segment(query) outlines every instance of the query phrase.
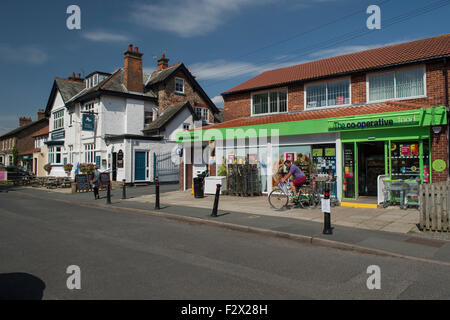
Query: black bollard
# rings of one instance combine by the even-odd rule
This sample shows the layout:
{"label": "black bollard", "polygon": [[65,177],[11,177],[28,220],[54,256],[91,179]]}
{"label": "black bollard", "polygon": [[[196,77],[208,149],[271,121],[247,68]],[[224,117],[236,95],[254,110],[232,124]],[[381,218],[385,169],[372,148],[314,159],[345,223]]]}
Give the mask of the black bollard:
{"label": "black bollard", "polygon": [[218,208],[219,198],[221,186],[222,185],[218,184],[217,185],[215,197],[213,209],[211,216],[213,217],[217,217],[217,212]]}
{"label": "black bollard", "polygon": [[155,209],[159,210],[160,208],[160,202],[159,185],[159,181],[158,177],[155,177],[155,193],[156,197],[155,204]]}
{"label": "black bollard", "polygon": [[126,180],[124,179],[122,180],[123,184],[122,195],[122,199],[126,199],[126,184],[125,186]]}
{"label": "black bollard", "polygon": [[326,204],[327,210],[322,209],[324,213],[324,225],[323,234],[332,234],[331,222],[330,211],[329,213],[330,203],[330,193],[328,189],[326,189],[324,193],[324,197],[323,202],[327,203]]}
{"label": "black bollard", "polygon": [[107,195],[106,204],[111,204],[111,186],[109,181],[107,184]]}

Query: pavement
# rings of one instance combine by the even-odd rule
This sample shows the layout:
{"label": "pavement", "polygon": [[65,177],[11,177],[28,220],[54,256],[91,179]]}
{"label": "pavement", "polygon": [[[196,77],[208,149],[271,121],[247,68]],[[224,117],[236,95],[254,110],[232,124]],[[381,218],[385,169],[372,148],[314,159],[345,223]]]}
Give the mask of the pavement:
{"label": "pavement", "polygon": [[[385,256],[399,257],[412,260],[431,262],[450,266],[450,241],[443,239],[433,239],[409,233],[399,233],[350,227],[333,223],[333,235],[322,235],[323,223],[318,219],[300,219],[297,215],[317,214],[311,210],[305,210],[297,209],[270,215],[263,210],[252,213],[245,212],[251,204],[244,201],[255,201],[249,198],[236,201],[235,210],[226,210],[222,196],[219,205],[218,218],[210,217],[214,199],[211,195],[202,199],[197,199],[187,193],[179,193],[185,197],[186,204],[178,205],[165,202],[178,186],[172,185],[161,185],[161,210],[156,210],[150,194],[154,193],[154,186],[127,188],[127,200],[121,200],[122,190],[112,190],[112,204],[106,204],[104,192],[101,200],[93,200],[92,193],[70,194],[32,188],[16,188],[13,192],[25,196],[76,204],[84,206],[113,210],[119,212],[132,212],[162,217],[172,220],[198,224],[203,224],[235,230],[260,234],[328,247]],[[333,208],[332,215],[338,215],[333,211],[341,208]],[[361,212],[366,211],[355,207]]]}
{"label": "pavement", "polygon": [[[340,250],[304,242],[300,243],[283,237],[272,237],[262,232],[256,235],[254,227],[248,227],[248,232],[242,232],[223,227],[226,219],[238,230],[246,224],[278,230],[299,231],[298,225],[289,225],[289,218],[259,217],[231,212],[209,221],[210,210],[186,207],[166,208],[158,212],[148,210],[149,204],[143,204],[146,209],[121,208],[118,197],[113,196],[113,205],[106,207],[104,199],[94,201],[92,195],[72,195],[28,189],[17,190],[6,193],[0,192],[0,299],[171,299],[189,299],[178,305],[203,304],[192,300],[224,299],[228,300],[301,299],[450,299],[450,266],[442,264],[345,250]],[[373,265],[379,268],[379,289],[370,290],[367,284],[373,275]],[[290,219],[304,224],[303,231],[312,234],[321,230],[310,229],[316,222]],[[164,311],[165,319],[180,319],[180,308]],[[334,236],[345,237],[343,229],[336,227]],[[70,288],[76,281],[80,284],[79,289]],[[391,238],[387,243],[391,245],[398,240]],[[211,222],[200,225],[196,220]],[[356,233],[363,240],[364,234]],[[372,239],[379,239],[376,232]],[[269,315],[273,311],[269,304]]]}

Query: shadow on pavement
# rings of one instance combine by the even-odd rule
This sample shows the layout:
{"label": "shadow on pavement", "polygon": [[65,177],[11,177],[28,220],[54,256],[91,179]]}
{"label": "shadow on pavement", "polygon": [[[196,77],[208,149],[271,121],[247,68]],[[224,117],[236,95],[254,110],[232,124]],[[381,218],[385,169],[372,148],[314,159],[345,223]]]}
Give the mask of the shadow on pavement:
{"label": "shadow on pavement", "polygon": [[3,274],[0,274],[0,300],[42,300],[44,291],[46,287],[45,283],[39,278],[33,275],[26,273],[7,273]]}

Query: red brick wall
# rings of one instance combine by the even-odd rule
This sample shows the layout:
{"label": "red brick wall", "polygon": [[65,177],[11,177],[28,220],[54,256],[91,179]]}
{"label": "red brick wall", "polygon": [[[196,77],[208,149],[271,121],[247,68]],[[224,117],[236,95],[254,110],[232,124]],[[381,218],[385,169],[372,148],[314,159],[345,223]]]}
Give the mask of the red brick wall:
{"label": "red brick wall", "polygon": [[[445,88],[443,71],[445,67],[442,61],[426,63],[426,98],[401,100],[407,102],[422,103],[425,105],[431,105],[436,106],[441,105],[445,105]],[[242,117],[250,116],[250,110],[251,92],[246,92],[233,95],[228,95],[224,97],[224,117],[226,121]],[[366,103],[366,73],[359,73],[351,76],[351,92],[352,104],[361,104]],[[288,86],[288,111],[304,110],[304,83]]]}
{"label": "red brick wall", "polygon": [[436,134],[431,130],[430,136],[431,150],[431,164],[435,159],[440,159],[444,160],[447,164],[446,169],[442,172],[436,172],[430,168],[431,175],[432,179],[432,182],[446,181],[448,177],[448,168],[449,164],[448,159],[448,149],[447,130],[446,126],[440,133]]}
{"label": "red brick wall", "polygon": [[17,139],[17,149],[19,154],[30,151],[30,150],[34,149],[35,143],[35,139],[31,136],[43,128],[48,125],[48,121],[41,121],[43,122],[37,123],[19,133]]}
{"label": "red brick wall", "polygon": [[184,163],[182,160],[179,165],[179,190],[182,191],[184,190],[184,184],[183,186],[184,176]]}
{"label": "red brick wall", "polygon": [[224,96],[224,121],[226,121],[238,118],[249,116],[251,115],[251,97],[250,92],[246,92],[248,93],[237,94],[229,96]]}

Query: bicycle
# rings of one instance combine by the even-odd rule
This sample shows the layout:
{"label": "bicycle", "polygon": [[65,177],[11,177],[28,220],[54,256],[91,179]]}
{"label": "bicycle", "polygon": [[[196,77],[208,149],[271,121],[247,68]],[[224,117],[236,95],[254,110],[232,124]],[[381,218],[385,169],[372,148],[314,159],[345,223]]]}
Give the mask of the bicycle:
{"label": "bicycle", "polygon": [[293,198],[293,191],[292,191],[289,183],[285,182],[283,183],[279,183],[278,186],[273,189],[269,195],[268,200],[270,205],[276,210],[280,210],[288,206],[289,202],[292,201],[294,205],[298,205],[302,208],[316,208],[319,203],[321,199],[320,195],[316,192],[308,185],[303,185],[299,190],[297,198]]}

